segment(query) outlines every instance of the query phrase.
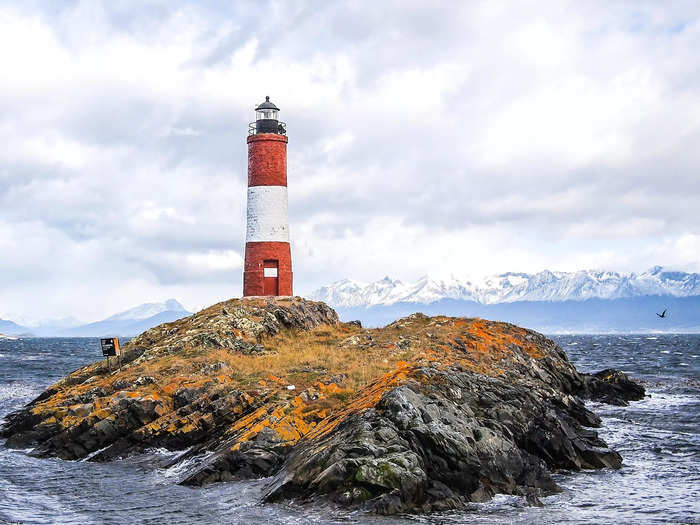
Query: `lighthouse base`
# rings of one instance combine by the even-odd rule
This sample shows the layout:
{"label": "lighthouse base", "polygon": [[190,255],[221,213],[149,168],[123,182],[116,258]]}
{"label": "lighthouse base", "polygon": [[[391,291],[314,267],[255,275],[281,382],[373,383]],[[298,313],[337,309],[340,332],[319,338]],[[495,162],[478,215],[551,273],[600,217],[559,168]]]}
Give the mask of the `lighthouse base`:
{"label": "lighthouse base", "polygon": [[243,292],[243,297],[254,296],[293,296],[292,281],[291,254],[289,242],[247,242],[245,250],[245,258]]}

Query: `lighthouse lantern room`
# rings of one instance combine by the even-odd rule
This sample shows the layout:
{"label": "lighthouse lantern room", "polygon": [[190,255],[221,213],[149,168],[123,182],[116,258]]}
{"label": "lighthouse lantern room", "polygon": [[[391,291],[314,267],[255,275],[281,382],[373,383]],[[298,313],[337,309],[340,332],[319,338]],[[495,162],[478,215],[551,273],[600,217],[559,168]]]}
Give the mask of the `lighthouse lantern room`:
{"label": "lighthouse lantern room", "polygon": [[244,271],[243,296],[292,296],[292,272],[288,222],[288,207],[286,161],[286,150],[288,139],[286,135],[286,125],[278,120],[279,108],[266,97],[265,101],[256,107],[256,121],[249,126],[248,145],[248,169],[247,224]]}

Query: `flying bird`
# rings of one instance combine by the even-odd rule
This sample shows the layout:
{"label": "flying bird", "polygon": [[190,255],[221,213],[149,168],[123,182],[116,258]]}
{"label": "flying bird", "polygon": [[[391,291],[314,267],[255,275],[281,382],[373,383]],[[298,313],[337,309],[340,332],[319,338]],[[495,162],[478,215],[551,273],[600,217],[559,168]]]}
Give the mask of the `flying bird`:
{"label": "flying bird", "polygon": [[664,309],[662,313],[660,315],[658,312],[655,314],[661,318],[666,318],[667,309]]}

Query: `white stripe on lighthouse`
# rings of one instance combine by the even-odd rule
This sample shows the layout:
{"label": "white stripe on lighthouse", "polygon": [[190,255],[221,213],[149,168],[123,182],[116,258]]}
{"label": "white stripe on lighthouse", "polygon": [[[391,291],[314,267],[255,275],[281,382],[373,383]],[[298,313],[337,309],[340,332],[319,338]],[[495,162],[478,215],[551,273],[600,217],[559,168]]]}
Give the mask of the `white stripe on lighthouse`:
{"label": "white stripe on lighthouse", "polygon": [[288,201],[287,186],[254,186],[248,188],[247,201],[247,227],[246,242],[262,242],[266,241],[289,242],[288,221]]}

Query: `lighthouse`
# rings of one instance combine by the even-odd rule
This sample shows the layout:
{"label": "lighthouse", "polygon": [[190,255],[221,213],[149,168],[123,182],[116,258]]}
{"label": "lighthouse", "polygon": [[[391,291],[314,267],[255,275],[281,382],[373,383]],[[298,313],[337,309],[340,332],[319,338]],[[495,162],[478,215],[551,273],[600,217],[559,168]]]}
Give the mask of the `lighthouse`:
{"label": "lighthouse", "polygon": [[292,296],[292,270],[289,238],[286,160],[287,137],[285,124],[278,119],[279,109],[267,96],[265,101],[255,108],[256,121],[250,124],[247,140],[248,152],[247,224],[244,269],[243,296]]}

